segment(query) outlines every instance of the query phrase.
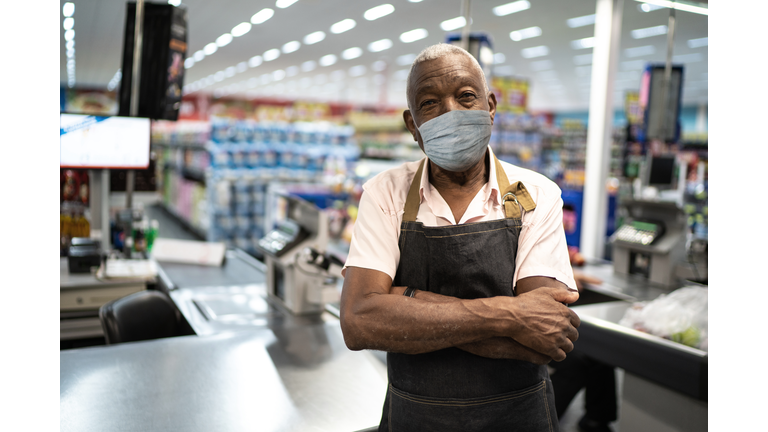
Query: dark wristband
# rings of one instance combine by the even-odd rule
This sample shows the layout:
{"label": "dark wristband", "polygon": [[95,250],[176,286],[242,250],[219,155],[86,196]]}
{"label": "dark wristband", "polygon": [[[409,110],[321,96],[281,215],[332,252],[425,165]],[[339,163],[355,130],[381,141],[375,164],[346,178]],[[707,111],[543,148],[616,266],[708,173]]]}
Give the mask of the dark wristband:
{"label": "dark wristband", "polygon": [[416,288],[410,286],[406,288],[403,295],[408,297],[412,297],[413,298],[415,294]]}

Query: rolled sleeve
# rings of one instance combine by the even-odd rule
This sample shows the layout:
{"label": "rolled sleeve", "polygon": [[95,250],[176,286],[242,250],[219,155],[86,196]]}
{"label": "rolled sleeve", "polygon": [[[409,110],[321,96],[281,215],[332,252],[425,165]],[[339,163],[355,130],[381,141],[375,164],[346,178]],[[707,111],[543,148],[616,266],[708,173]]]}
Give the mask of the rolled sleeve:
{"label": "rolled sleeve", "polygon": [[394,279],[401,254],[398,245],[398,216],[386,210],[376,202],[374,195],[365,191],[361,197],[357,218],[355,223],[348,257],[343,270],[344,274],[347,267],[357,267],[381,271]]}
{"label": "rolled sleeve", "polygon": [[576,291],[576,286],[570,261],[563,226],[562,200],[558,188],[556,199],[537,204],[537,208],[531,213],[531,219],[528,224],[524,223],[519,243],[514,284],[520,279],[533,276],[542,276],[554,278]]}

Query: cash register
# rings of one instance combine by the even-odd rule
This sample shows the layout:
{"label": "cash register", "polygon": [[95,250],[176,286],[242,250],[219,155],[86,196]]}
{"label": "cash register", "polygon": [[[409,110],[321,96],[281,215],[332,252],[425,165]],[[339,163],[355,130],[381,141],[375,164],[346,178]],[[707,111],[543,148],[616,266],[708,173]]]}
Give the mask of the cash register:
{"label": "cash register", "polygon": [[267,270],[266,275],[268,296],[296,315],[318,314],[324,312],[326,304],[337,302],[340,296],[339,284],[341,264],[339,260],[325,252],[328,244],[328,215],[313,204],[298,197],[285,194],[276,197],[274,209],[275,215],[272,229],[258,241],[258,248],[263,254]]}
{"label": "cash register", "polygon": [[[663,287],[677,287],[676,267],[685,257],[686,231],[686,218],[677,195],[678,191],[682,191],[679,184],[675,189],[675,179],[679,183],[684,181],[684,171],[675,176],[676,161],[674,156],[649,157],[644,169],[642,187],[652,193],[640,193],[639,199],[625,200],[619,204],[627,213],[627,221],[615,231],[611,237],[614,272],[618,274],[635,274],[646,278],[651,284]],[[684,170],[683,165],[679,168]]]}

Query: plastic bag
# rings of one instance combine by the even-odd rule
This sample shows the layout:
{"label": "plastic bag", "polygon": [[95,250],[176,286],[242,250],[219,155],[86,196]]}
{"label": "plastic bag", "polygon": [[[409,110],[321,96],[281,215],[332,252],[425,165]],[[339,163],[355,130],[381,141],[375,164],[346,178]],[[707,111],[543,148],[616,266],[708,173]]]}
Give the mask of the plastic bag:
{"label": "plastic bag", "polygon": [[707,351],[708,347],[708,289],[703,287],[691,286],[678,289],[668,294],[663,295],[652,301],[636,303],[627,311],[619,324],[631,328],[671,340],[692,347]]}

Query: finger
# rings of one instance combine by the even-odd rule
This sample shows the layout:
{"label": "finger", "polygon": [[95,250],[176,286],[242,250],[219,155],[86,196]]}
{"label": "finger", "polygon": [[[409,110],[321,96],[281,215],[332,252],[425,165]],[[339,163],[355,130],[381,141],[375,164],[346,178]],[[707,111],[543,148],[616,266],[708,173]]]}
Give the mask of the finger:
{"label": "finger", "polygon": [[556,301],[560,303],[573,303],[577,301],[579,297],[578,291],[572,291],[560,288],[547,288],[547,293]]}
{"label": "finger", "polygon": [[581,322],[579,316],[572,309],[568,309],[568,310],[570,314],[570,321],[571,325],[575,328],[579,327]]}
{"label": "finger", "polygon": [[561,349],[557,349],[555,354],[550,357],[555,361],[559,362],[565,359],[566,357],[566,353]]}
{"label": "finger", "polygon": [[565,339],[565,340],[560,348],[566,353],[570,353],[574,349],[574,345],[570,339]]}
{"label": "finger", "polygon": [[578,340],[579,334],[577,330],[573,327],[569,326],[567,330],[566,331],[566,335],[567,339],[574,342]]}

